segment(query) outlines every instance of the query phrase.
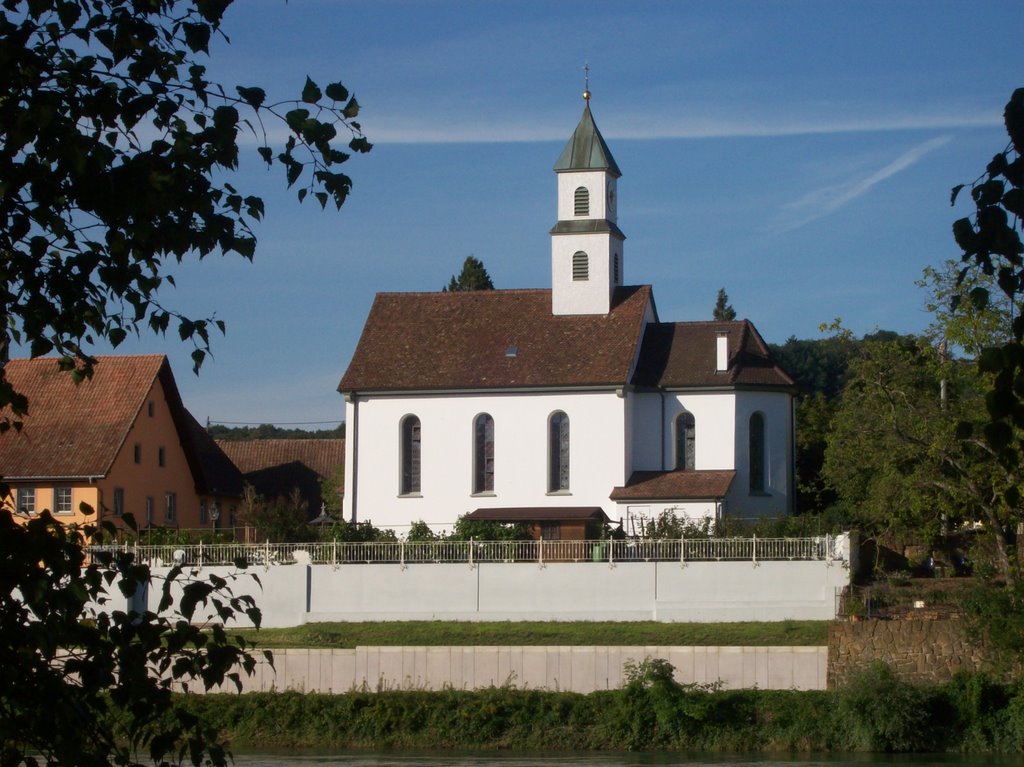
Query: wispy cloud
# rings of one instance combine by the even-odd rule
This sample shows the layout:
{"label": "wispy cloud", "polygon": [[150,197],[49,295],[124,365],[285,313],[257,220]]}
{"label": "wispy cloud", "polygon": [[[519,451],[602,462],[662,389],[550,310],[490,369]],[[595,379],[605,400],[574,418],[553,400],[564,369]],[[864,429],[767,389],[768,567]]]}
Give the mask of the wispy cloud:
{"label": "wispy cloud", "polygon": [[[647,114],[631,111],[627,119],[606,108],[597,117],[603,133],[608,140],[692,139],[746,137],[770,137],[920,130],[957,130],[1002,125],[998,114],[939,112],[911,114],[882,114],[875,116],[830,117],[762,114],[758,115],[679,116],[665,113]],[[414,118],[391,114],[365,115],[363,126],[375,142],[409,144],[562,141],[567,137],[567,117],[563,107],[533,113],[528,120],[519,113],[514,115],[482,114],[477,112],[462,119],[450,113],[442,119],[431,119],[420,110]]]}
{"label": "wispy cloud", "polygon": [[945,135],[924,142],[912,148],[870,175],[823,187],[810,191],[802,197],[783,206],[784,220],[776,230],[782,232],[795,230],[809,223],[832,214],[866,193],[877,185],[914,165],[931,152],[949,143],[952,137]]}

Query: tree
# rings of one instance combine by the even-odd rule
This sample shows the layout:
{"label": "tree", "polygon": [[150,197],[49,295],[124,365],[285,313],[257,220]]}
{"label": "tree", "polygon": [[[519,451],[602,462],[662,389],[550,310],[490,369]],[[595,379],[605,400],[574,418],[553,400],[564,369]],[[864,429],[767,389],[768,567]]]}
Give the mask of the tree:
{"label": "tree", "polygon": [[442,288],[443,292],[454,292],[488,290],[494,290],[494,285],[486,270],[482,261],[472,256],[468,256],[464,262],[462,269],[458,276],[452,275],[448,286]]}
{"label": "tree", "polygon": [[713,319],[716,321],[731,321],[736,319],[736,313],[732,306],[728,303],[728,296],[724,288],[720,288],[718,292],[715,306],[713,312]]}
{"label": "tree", "polygon": [[[8,428],[27,412],[29,401],[2,376],[13,343],[26,345],[34,358],[56,351],[62,367],[78,379],[90,376],[94,362],[89,349],[102,339],[117,347],[127,335],[145,328],[164,334],[173,324],[180,339],[194,344],[193,359],[197,372],[209,349],[210,333],[225,326],[215,317],[193,319],[161,304],[159,289],[174,278],[166,272],[170,264],[219,252],[253,259],[256,241],[251,227],[265,212],[262,200],[238,190],[225,178],[238,167],[240,130],[255,136],[258,155],[268,167],[279,165],[301,201],[311,193],[321,206],[344,204],[352,180],[338,169],[351,156],[339,146],[339,128],[348,135],[348,152],[367,152],[371,147],[355,121],[360,105],[340,82],[322,88],[307,76],[298,99],[272,102],[261,88],[249,85],[228,89],[209,81],[203,61],[215,34],[226,38],[220,26],[230,0],[3,0],[0,12],[0,235],[0,406],[10,409],[0,420],[0,428]],[[286,138],[272,142],[264,120],[281,122]]]}
{"label": "tree", "polygon": [[[227,636],[223,624],[242,612],[258,627],[261,615],[250,596],[233,596],[228,578],[194,579],[180,565],[171,569],[160,587],[160,611],[115,609],[114,597],[130,600],[139,588],[151,585],[150,568],[135,561],[130,550],[84,552],[84,545],[98,530],[63,525],[45,512],[20,525],[5,508],[0,511],[0,758],[3,764],[136,765],[142,758],[159,765],[182,763],[225,765],[227,755],[208,726],[184,707],[171,691],[176,683],[208,690],[226,682],[240,686],[239,673],[252,674],[256,664],[245,638]],[[218,618],[210,625],[194,625],[209,608]],[[169,610],[179,589],[181,596],[175,612]],[[131,515],[125,515],[125,521],[134,529]]]}
{"label": "tree", "polygon": [[[959,184],[952,189],[951,204],[955,205],[961,191],[968,186],[974,207],[973,215],[955,220],[952,233],[962,252],[959,278],[960,284],[979,274],[994,277],[999,290],[1015,307],[1024,297],[1024,245],[1021,240],[1024,212],[1024,88],[1017,88],[1004,109],[1004,123],[1010,140],[1005,149],[994,156],[983,174],[970,185]],[[1002,343],[983,349],[979,357],[980,371],[990,375],[991,384],[986,394],[988,421],[982,428],[982,433],[1004,467],[1011,470],[1019,466],[1024,452],[1024,388],[1020,385],[1024,372],[1024,315],[1017,312],[1012,320],[1009,337]],[[951,309],[955,312],[966,302],[983,311],[992,302],[992,291],[980,285],[952,298]],[[1007,504],[1018,506],[1021,502],[1020,488],[1008,488]],[[974,425],[964,424],[961,430],[967,439],[974,435]]]}
{"label": "tree", "polygon": [[[1005,533],[1006,526],[1021,515],[1009,491],[1018,484],[1017,471],[996,461],[996,451],[973,429],[986,421],[984,392],[990,379],[970,363],[940,352],[926,338],[865,342],[859,355],[851,364],[851,379],[843,391],[828,440],[822,472],[851,517],[870,534],[912,532],[934,542],[947,526],[966,521],[982,520],[996,547],[1000,573],[1009,585],[1016,581],[1016,558]],[[965,432],[964,423],[973,427]]]}
{"label": "tree", "polygon": [[243,489],[242,510],[242,518],[245,524],[255,527],[258,539],[276,542],[300,542],[314,540],[317,536],[308,522],[308,503],[303,500],[299,488],[293,488],[288,496],[269,499],[263,497],[256,492],[252,485],[246,484]]}

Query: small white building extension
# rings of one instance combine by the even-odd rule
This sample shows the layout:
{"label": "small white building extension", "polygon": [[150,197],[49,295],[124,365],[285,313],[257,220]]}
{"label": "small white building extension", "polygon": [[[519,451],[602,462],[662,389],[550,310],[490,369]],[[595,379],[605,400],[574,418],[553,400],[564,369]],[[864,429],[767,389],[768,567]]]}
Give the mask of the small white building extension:
{"label": "small white building extension", "polygon": [[[347,428],[345,518],[403,531],[416,519],[437,528],[449,527],[461,515],[480,509],[500,517],[503,509],[517,512],[518,518],[555,519],[560,510],[583,516],[601,510],[614,521],[656,517],[665,509],[690,518],[775,515],[792,510],[795,383],[777,364],[750,321],[664,323],[658,318],[652,286],[625,284],[624,235],[617,224],[616,199],[620,171],[593,119],[588,101],[576,129],[557,162],[557,222],[551,231],[551,289],[379,294],[375,299],[356,350],[338,388],[345,396]],[[544,538],[558,535],[558,526],[545,526]]]}

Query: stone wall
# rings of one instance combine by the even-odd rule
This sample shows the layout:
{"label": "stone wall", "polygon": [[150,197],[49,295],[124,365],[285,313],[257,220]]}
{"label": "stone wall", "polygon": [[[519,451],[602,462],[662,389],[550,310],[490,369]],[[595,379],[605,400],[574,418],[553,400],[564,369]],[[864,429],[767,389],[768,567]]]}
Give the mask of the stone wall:
{"label": "stone wall", "polygon": [[843,685],[853,674],[877,661],[886,662],[903,680],[919,683],[940,683],[948,680],[958,671],[976,672],[986,665],[986,652],[983,645],[969,638],[961,619],[923,613],[910,613],[906,618],[895,620],[861,620],[857,622],[832,622],[829,627],[827,684],[830,689]]}

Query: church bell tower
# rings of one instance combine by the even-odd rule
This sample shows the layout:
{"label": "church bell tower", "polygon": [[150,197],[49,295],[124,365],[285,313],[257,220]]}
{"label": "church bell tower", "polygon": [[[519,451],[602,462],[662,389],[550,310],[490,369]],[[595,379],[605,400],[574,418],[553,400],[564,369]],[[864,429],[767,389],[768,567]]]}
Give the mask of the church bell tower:
{"label": "church bell tower", "polygon": [[617,181],[621,173],[593,119],[589,103],[591,95],[586,89],[583,94],[586,105],[578,125],[554,166],[557,177],[557,223],[552,229],[552,312],[556,315],[606,314],[611,310],[614,289],[624,283],[623,247],[625,236],[617,226]]}

